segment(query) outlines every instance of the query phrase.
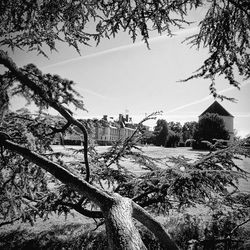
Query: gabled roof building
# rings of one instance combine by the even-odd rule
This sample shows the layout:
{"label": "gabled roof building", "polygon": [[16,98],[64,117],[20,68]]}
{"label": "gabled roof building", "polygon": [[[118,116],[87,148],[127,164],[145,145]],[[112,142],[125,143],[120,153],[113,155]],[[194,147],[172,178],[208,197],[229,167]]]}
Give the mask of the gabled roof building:
{"label": "gabled roof building", "polygon": [[222,118],[224,122],[225,126],[226,129],[228,130],[230,137],[229,141],[232,142],[234,139],[234,116],[227,111],[223,106],[216,101],[214,101],[214,103],[209,106],[199,117],[199,119],[204,115],[207,113],[211,113],[216,114]]}

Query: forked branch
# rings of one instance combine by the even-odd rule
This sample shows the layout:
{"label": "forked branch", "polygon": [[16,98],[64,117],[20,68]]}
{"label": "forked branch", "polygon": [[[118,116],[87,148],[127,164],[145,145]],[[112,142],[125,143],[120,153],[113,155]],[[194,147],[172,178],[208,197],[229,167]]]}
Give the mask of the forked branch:
{"label": "forked branch", "polygon": [[34,92],[34,94],[38,96],[44,100],[49,106],[53,108],[57,111],[67,120],[67,124],[72,124],[76,126],[80,129],[84,136],[84,161],[86,169],[86,175],[85,180],[89,182],[90,175],[90,171],[88,157],[88,134],[86,129],[82,123],[75,119],[67,109],[61,104],[59,102],[48,97],[45,91],[33,81],[23,73],[21,69],[19,69],[12,59],[8,56],[8,54],[1,50],[0,51],[0,64],[4,65],[7,68],[13,73],[23,86],[27,86],[28,88]]}
{"label": "forked branch", "polygon": [[[51,174],[56,178],[89,199],[101,208],[102,212],[96,211],[97,212],[88,211],[94,213],[98,218],[107,208],[111,207],[114,201],[114,197],[101,190],[75,175],[70,172],[66,169],[42,156],[34,152],[11,141],[5,134],[0,132],[0,145],[7,149],[20,155],[27,159],[31,162],[42,168]],[[158,222],[148,213],[141,207],[132,201],[132,216],[140,222],[150,230],[158,239],[162,246],[166,249],[176,250],[179,249],[176,244],[172,241],[170,237],[161,224]],[[77,208],[73,206],[75,210]]]}

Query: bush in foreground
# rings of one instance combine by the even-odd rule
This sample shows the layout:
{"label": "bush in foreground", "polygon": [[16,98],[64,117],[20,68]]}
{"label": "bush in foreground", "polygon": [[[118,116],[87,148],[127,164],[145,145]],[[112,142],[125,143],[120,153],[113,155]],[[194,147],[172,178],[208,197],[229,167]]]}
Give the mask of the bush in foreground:
{"label": "bush in foreground", "polygon": [[[182,249],[188,249],[192,240],[197,242],[197,249],[207,249],[203,246],[210,246],[217,240],[221,240],[226,239],[229,235],[233,241],[230,249],[249,249],[250,230],[245,226],[237,227],[244,218],[240,213],[236,213],[231,212],[224,214],[220,211],[216,211],[210,216],[200,216],[181,213],[171,216],[167,219],[162,218],[164,222],[164,226],[169,229],[169,233]],[[103,250],[108,249],[108,244],[106,235],[103,225],[95,230],[93,224],[88,224],[68,223],[64,225],[54,225],[47,229],[40,231],[30,229],[15,229],[0,233],[0,248],[3,249],[59,249],[75,249],[98,250]],[[150,231],[138,224],[141,237],[148,250],[163,250],[159,243]],[[224,249],[225,246],[223,241],[215,244],[213,249]],[[230,236],[233,229],[234,231]]]}

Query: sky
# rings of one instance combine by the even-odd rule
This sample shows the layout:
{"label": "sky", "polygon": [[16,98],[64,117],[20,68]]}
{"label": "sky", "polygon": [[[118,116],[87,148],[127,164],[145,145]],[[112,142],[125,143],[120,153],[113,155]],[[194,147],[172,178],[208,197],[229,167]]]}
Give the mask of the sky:
{"label": "sky", "polygon": [[[196,69],[200,67],[207,56],[207,49],[197,50],[182,42],[187,37],[197,32],[196,23],[183,30],[177,31],[173,37],[165,36],[153,36],[150,40],[150,51],[143,42],[138,41],[133,43],[127,34],[121,33],[115,39],[103,40],[98,47],[83,47],[80,55],[75,51],[62,44],[58,45],[58,51],[49,55],[49,59],[30,53],[19,51],[10,54],[19,67],[29,63],[34,63],[45,73],[57,74],[65,78],[70,79],[76,82],[75,88],[80,92],[88,112],[74,111],[76,116],[80,118],[100,118],[104,115],[117,118],[119,114],[129,113],[135,123],[140,121],[145,115],[155,111],[163,111],[163,114],[157,118],[184,123],[188,121],[197,121],[199,116],[214,100],[209,93],[210,80],[198,79],[183,83],[178,81],[191,75]],[[242,84],[240,90],[233,88],[222,77],[216,80],[216,86],[219,92],[230,97],[237,99],[236,104],[225,100],[220,104],[234,116],[234,128],[239,136],[250,134],[250,107],[249,103],[250,85],[250,80],[246,81],[239,79]],[[12,108],[20,108],[24,103],[20,100],[15,100],[12,104]],[[154,120],[147,124],[152,127],[156,124]]]}

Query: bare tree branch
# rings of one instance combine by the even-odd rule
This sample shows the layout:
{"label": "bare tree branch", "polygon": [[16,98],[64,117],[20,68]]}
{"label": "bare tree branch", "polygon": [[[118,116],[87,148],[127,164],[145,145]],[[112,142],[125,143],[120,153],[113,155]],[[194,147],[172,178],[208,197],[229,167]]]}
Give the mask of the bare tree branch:
{"label": "bare tree branch", "polygon": [[85,209],[81,206],[80,205],[66,202],[61,202],[58,204],[62,205],[67,206],[73,209],[83,215],[90,218],[103,218],[103,215],[101,211],[93,211]]}
{"label": "bare tree branch", "polygon": [[68,121],[63,127],[59,128],[51,127],[50,125],[51,130],[53,131],[45,135],[47,136],[54,135],[52,134],[58,133],[62,133],[66,131],[66,129],[70,127],[71,123],[71,122]]}
{"label": "bare tree branch", "polygon": [[0,227],[7,225],[12,224],[17,221],[21,219],[23,217],[19,217],[12,220],[6,221],[0,223]]}

